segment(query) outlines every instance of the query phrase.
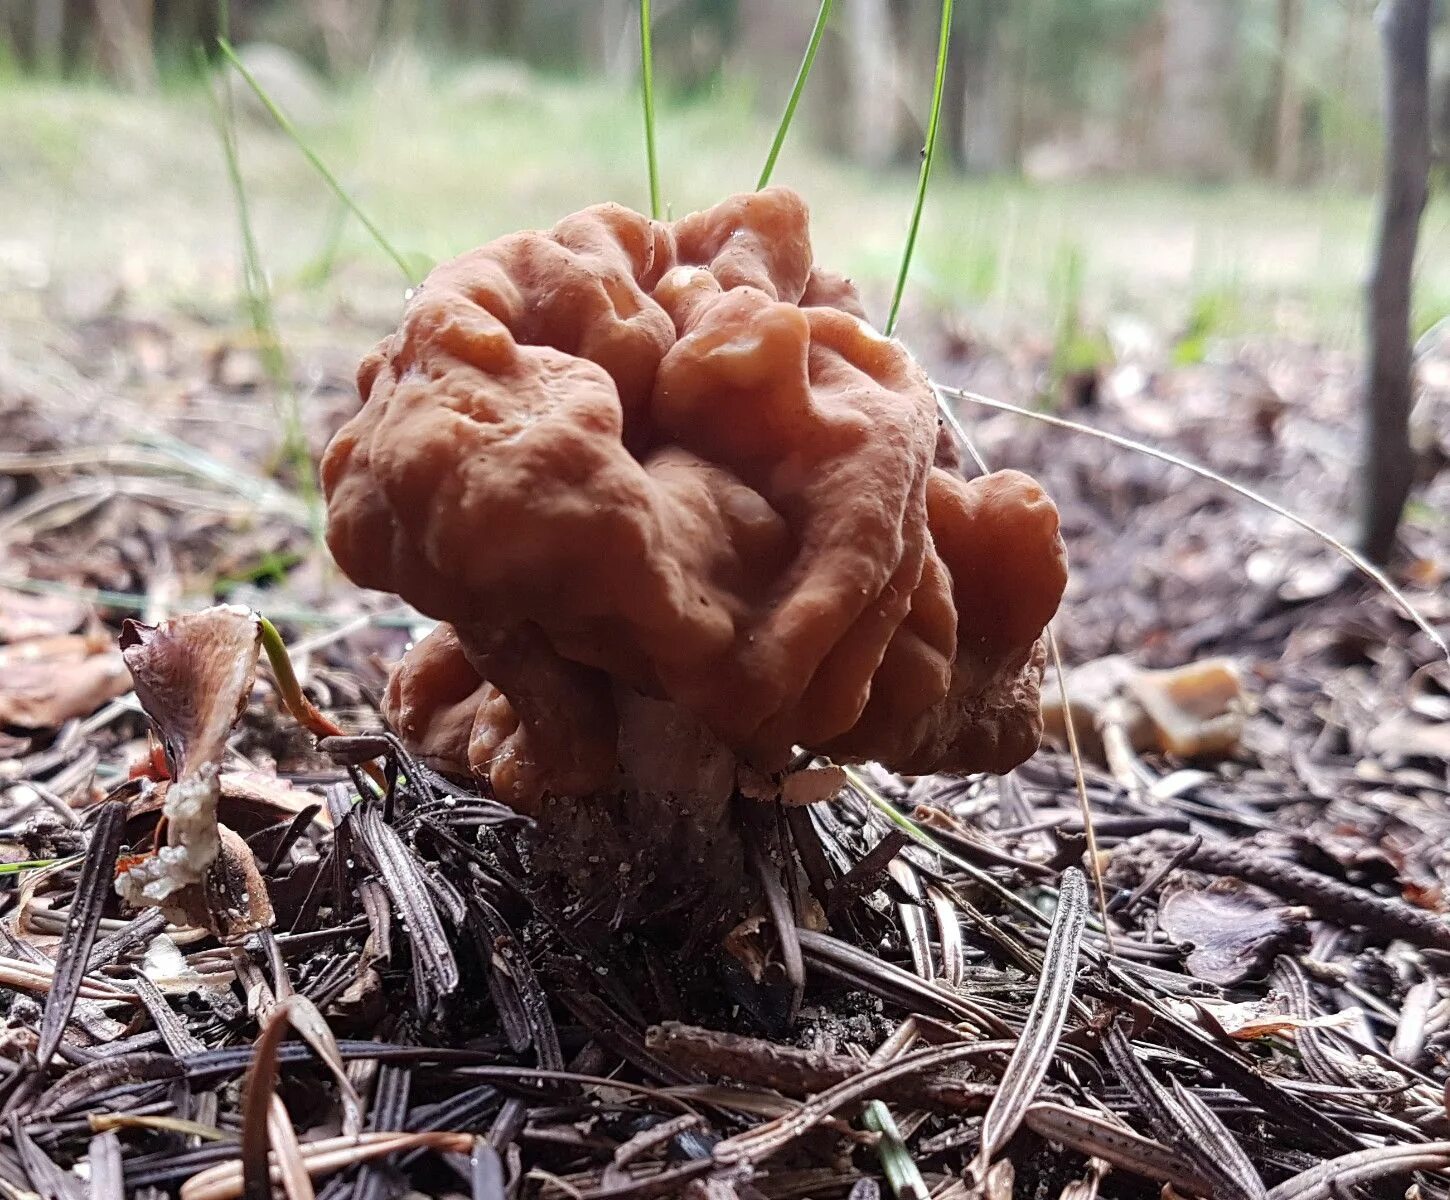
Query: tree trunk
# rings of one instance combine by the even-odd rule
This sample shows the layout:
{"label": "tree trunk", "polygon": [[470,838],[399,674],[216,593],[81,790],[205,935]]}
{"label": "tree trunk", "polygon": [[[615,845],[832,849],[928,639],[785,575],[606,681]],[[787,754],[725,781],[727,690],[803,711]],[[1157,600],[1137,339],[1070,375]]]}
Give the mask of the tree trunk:
{"label": "tree trunk", "polygon": [[1376,252],[1368,292],[1368,347],[1362,545],[1365,554],[1379,564],[1389,559],[1412,480],[1413,462],[1409,424],[1412,395],[1412,353],[1410,337],[1412,278],[1421,217],[1426,200],[1429,159],[1429,37],[1432,0],[1385,0],[1379,12],[1384,58],[1385,161]]}
{"label": "tree trunk", "polygon": [[1286,183],[1296,182],[1301,176],[1304,107],[1296,60],[1302,13],[1300,0],[1277,0],[1277,47],[1272,69],[1270,92],[1265,112],[1262,139],[1262,165],[1276,180]]}
{"label": "tree trunk", "polygon": [[1218,181],[1229,175],[1235,163],[1229,116],[1229,103],[1239,10],[1236,0],[1166,0],[1163,9],[1163,93],[1157,132],[1158,159],[1165,168],[1202,181]]}
{"label": "tree trunk", "polygon": [[1298,82],[1296,55],[1301,21],[1300,0],[1279,0],[1280,30],[1280,52],[1284,61],[1284,70],[1276,117],[1275,173],[1278,180],[1285,183],[1297,182],[1300,178],[1304,119],[1304,105]]}
{"label": "tree trunk", "polygon": [[118,86],[135,91],[151,90],[156,84],[156,71],[152,44],[153,14],[153,0],[95,0],[96,28],[100,66],[105,76]]}
{"label": "tree trunk", "polygon": [[35,0],[32,16],[33,44],[33,64],[40,73],[50,75],[59,74],[63,66],[65,23],[65,0]]}
{"label": "tree trunk", "polygon": [[[821,125],[824,143],[833,150],[870,166],[884,166],[895,158],[899,133],[899,88],[895,73],[895,39],[888,0],[838,0],[831,28],[839,36],[824,48],[815,68],[821,76],[819,89],[814,89],[813,104],[824,110]],[[924,74],[928,81],[932,75],[929,68]]]}

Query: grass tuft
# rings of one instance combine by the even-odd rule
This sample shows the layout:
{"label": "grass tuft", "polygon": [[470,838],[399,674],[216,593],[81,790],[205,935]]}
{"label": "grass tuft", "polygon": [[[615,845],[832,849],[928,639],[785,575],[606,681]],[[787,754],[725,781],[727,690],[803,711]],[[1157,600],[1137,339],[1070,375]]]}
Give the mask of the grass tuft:
{"label": "grass tuft", "polygon": [[239,228],[242,253],[244,299],[257,350],[276,397],[275,409],[281,426],[281,457],[291,464],[296,485],[306,508],[312,535],[316,544],[322,545],[322,505],[298,399],[277,325],[270,286],[254,232],[236,142],[234,113],[228,97],[220,97],[209,82],[204,86],[222,148]]}

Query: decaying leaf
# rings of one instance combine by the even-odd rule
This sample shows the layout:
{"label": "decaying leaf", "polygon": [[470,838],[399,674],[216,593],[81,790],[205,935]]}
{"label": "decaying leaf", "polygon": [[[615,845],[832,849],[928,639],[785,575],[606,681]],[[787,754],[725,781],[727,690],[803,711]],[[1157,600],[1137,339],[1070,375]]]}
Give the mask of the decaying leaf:
{"label": "decaying leaf", "polygon": [[1361,1016],[1361,1010],[1353,1007],[1337,1012],[1302,1018],[1279,1010],[1268,1000],[1236,1002],[1203,999],[1192,1002],[1172,1001],[1164,1002],[1190,1020],[1206,1016],[1232,1040],[1247,1041],[1274,1036],[1292,1036],[1299,1029],[1343,1028],[1352,1027]]}
{"label": "decaying leaf", "polygon": [[[257,772],[221,772],[218,811],[219,819],[245,838],[280,822],[288,821],[307,809],[318,805],[319,797],[313,792],[293,786],[289,781]],[[148,789],[130,805],[128,812],[128,839],[134,846],[150,836],[164,810],[170,782],[161,781]],[[325,827],[331,826],[331,816],[324,805],[312,819]]]}
{"label": "decaying leaf", "polygon": [[12,643],[41,638],[49,638],[75,632],[85,624],[91,608],[85,602],[65,596],[50,594],[33,595],[8,588],[0,588],[0,643]]}
{"label": "decaying leaf", "polygon": [[78,634],[37,638],[0,647],[0,724],[32,729],[54,729],[70,719],[87,716],[109,700],[125,693],[130,686],[122,656],[109,649],[103,639]]}
{"label": "decaying leaf", "polygon": [[1193,946],[1185,963],[1190,973],[1199,978],[1227,986],[1265,973],[1277,953],[1306,937],[1306,909],[1280,905],[1272,895],[1232,878],[1223,878],[1202,889],[1182,888],[1166,897],[1160,911],[1160,925],[1175,942]]}
{"label": "decaying leaf", "polygon": [[274,918],[271,902],[253,854],[241,836],[224,825],[217,825],[219,846],[217,855],[207,867],[200,882],[181,889],[171,896],[164,907],[174,923],[205,927],[224,937],[240,936],[272,926]]}
{"label": "decaying leaf", "polygon": [[141,704],[160,730],[177,779],[186,778],[206,764],[220,761],[229,732],[243,711],[253,683],[260,649],[260,622],[255,613],[239,606],[223,605],[173,618],[155,627],[127,619],[119,642]]}
{"label": "decaying leaf", "polygon": [[[164,797],[156,850],[134,862],[118,877],[117,890],[130,904],[176,907],[195,918],[197,899],[177,895],[206,882],[223,845],[217,815],[220,767],[228,736],[251,694],[260,648],[260,624],[256,615],[241,607],[221,606],[178,617],[153,627],[127,620],[121,636],[122,651],[139,699],[161,733],[172,775]],[[261,918],[261,901],[242,903],[233,897],[212,917],[218,928]],[[215,881],[218,899],[246,883],[246,869],[231,861]],[[238,856],[251,861],[244,843]],[[227,915],[235,911],[247,914],[242,919]]]}

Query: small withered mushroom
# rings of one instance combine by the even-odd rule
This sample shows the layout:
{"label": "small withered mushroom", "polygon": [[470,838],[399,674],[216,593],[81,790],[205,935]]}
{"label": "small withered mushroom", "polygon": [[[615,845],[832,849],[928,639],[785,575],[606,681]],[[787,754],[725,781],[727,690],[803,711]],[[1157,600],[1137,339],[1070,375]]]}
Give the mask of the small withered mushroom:
{"label": "small withered mushroom", "polygon": [[797,745],[844,760],[876,759],[903,772],[1009,770],[1037,748],[1043,628],[1058,606],[1067,576],[1055,507],[1029,477],[1007,470],[967,482],[939,466],[936,404],[926,376],[901,345],[866,323],[853,285],[812,265],[806,205],[790,190],[772,187],[665,224],[612,204],[573,214],[550,231],[511,234],[437,268],[410,298],[400,327],[360,364],[361,410],[337,433],[323,461],[329,542],[340,565],[357,583],[395,592],[443,624],[410,651],[392,676],[385,712],[408,744],[436,765],[485,777],[499,798],[552,826],[575,825],[579,809],[626,795],[635,839],[648,821],[714,828],[737,785],[783,771]]}

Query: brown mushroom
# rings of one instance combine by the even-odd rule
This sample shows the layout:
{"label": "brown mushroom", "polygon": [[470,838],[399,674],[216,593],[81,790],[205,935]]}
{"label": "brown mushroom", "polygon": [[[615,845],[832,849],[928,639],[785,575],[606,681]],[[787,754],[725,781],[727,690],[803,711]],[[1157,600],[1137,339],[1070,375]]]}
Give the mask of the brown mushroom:
{"label": "brown mushroom", "polygon": [[902,345],[868,326],[853,286],[813,265],[805,204],[790,190],[772,187],[665,224],[611,204],[573,214],[549,232],[515,233],[438,267],[410,299],[400,326],[361,363],[361,409],[333,439],[323,463],[332,551],[357,583],[396,592],[443,624],[402,659],[384,709],[407,742],[440,767],[474,771],[519,810],[540,817],[554,804],[649,793],[665,814],[722,813],[737,769],[755,778],[784,770],[796,746],[916,772],[1008,770],[1036,749],[1042,631],[1061,598],[1066,572],[1055,507],[1028,477],[1007,470],[967,482],[935,465],[939,432],[930,383]]}

